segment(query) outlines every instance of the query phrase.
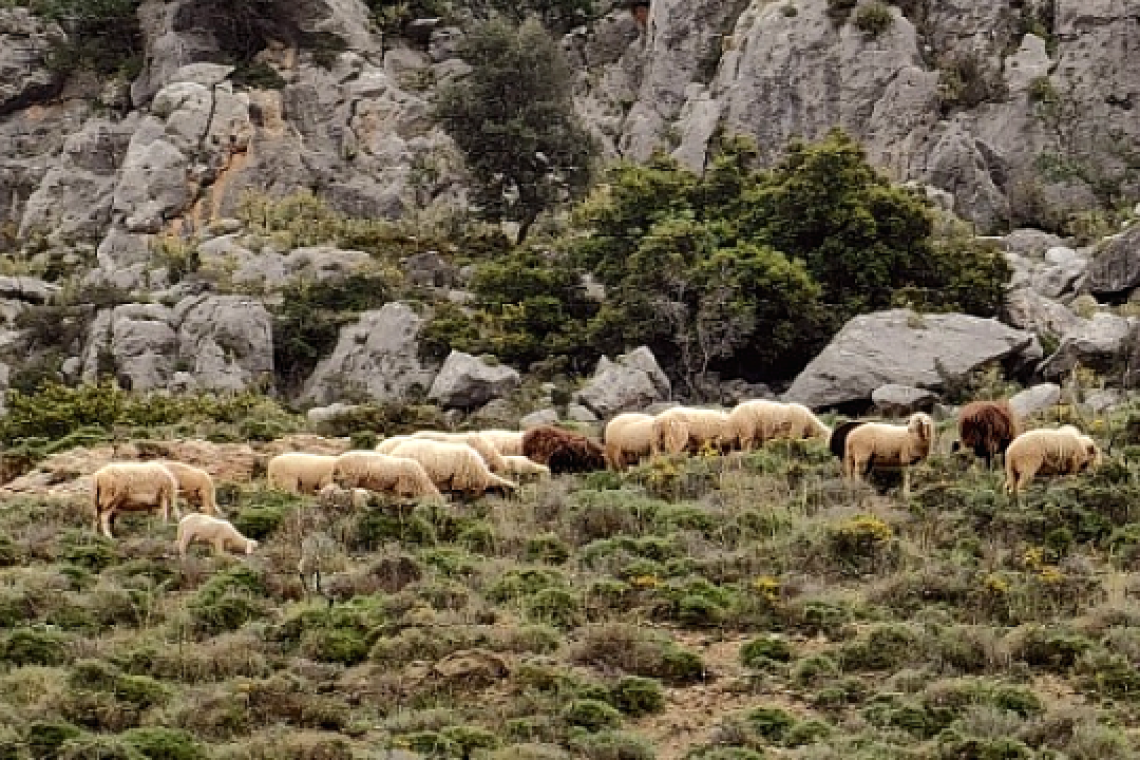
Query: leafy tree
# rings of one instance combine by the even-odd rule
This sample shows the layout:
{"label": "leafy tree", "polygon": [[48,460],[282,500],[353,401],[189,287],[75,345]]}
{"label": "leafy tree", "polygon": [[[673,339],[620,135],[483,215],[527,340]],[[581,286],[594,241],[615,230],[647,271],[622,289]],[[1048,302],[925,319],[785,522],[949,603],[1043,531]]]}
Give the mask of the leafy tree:
{"label": "leafy tree", "polygon": [[440,89],[435,106],[437,118],[464,153],[475,182],[473,197],[482,215],[489,219],[519,222],[518,243],[524,240],[537,217],[556,203],[578,197],[586,190],[594,144],[573,111],[571,72],[557,44],[534,18],[517,27],[496,18],[475,27],[465,40],[461,54],[473,69],[467,76]]}

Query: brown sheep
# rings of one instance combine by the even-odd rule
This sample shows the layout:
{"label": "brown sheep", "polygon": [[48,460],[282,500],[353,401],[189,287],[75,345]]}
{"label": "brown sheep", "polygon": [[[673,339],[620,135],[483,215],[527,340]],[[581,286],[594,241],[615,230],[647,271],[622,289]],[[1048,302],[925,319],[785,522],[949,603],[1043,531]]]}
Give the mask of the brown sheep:
{"label": "brown sheep", "polygon": [[972,449],[976,457],[985,459],[987,469],[992,467],[993,459],[1004,454],[1008,447],[1018,435],[1020,426],[1015,413],[1006,401],[974,401],[961,408],[958,418],[959,440],[953,443],[951,450],[955,452],[962,448]]}
{"label": "brown sheep", "polygon": [[603,446],[598,442],[584,435],[552,426],[542,426],[527,431],[523,438],[523,455],[536,462],[547,466],[552,473],[577,473],[606,469],[606,462]]}

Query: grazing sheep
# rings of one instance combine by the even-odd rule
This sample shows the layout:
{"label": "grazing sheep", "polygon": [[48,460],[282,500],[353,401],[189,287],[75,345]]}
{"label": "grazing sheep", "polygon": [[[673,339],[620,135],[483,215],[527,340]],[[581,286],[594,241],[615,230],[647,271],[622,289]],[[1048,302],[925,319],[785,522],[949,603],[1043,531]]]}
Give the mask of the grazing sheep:
{"label": "grazing sheep", "polygon": [[412,435],[397,435],[385,439],[378,444],[375,448],[376,452],[384,454],[390,454],[392,450],[404,442],[412,439]]}
{"label": "grazing sheep", "polygon": [[550,477],[550,470],[547,466],[536,463],[524,456],[518,455],[505,455],[504,457],[507,467],[506,472],[512,475],[520,477],[527,476],[536,476],[540,479],[545,479]]}
{"label": "grazing sheep", "polygon": [[844,476],[859,483],[865,474],[873,469],[886,468],[903,468],[903,496],[909,496],[909,477],[910,467],[926,458],[932,449],[934,441],[934,423],[929,415],[920,412],[912,415],[905,426],[873,422],[868,422],[849,431],[846,437],[844,455]]}
{"label": "grazing sheep", "polygon": [[729,421],[729,415],[724,411],[687,407],[674,407],[663,412],[656,417],[654,423],[653,454],[663,453],[676,454],[683,451],[698,452],[706,446],[711,446],[722,453],[735,447],[735,439]]}
{"label": "grazing sheep", "polygon": [[333,470],[332,477],[334,485],[347,489],[361,488],[376,492],[392,493],[399,496],[415,498],[443,498],[440,493],[420,463],[413,459],[396,457],[372,451],[349,451],[337,457]]}
{"label": "grazing sheep", "polygon": [[579,433],[552,426],[540,426],[525,432],[523,439],[523,455],[536,462],[547,466],[552,473],[577,473],[605,469],[606,463],[603,447],[600,443]]}
{"label": "grazing sheep", "polygon": [[202,511],[209,515],[222,516],[217,506],[215,485],[211,476],[205,470],[176,461],[168,460],[163,460],[159,462],[168,469],[175,477],[178,483],[180,495],[189,502],[194,502],[198,504]]}
{"label": "grazing sheep", "polygon": [[425,438],[404,441],[391,452],[391,456],[412,459],[420,463],[430,479],[440,491],[469,492],[480,494],[487,491],[494,491],[504,495],[517,489],[517,484],[491,473],[478,453],[468,445],[439,441]]}
{"label": "grazing sheep", "polygon": [[492,443],[503,456],[523,456],[522,443],[523,431],[494,429],[492,430],[479,431],[482,437]]}
{"label": "grazing sheep", "polygon": [[93,474],[92,481],[94,508],[94,526],[97,533],[101,529],[108,538],[112,538],[111,524],[119,512],[161,510],[163,522],[168,524],[171,509],[181,519],[181,514],[177,504],[178,483],[173,473],[159,462],[122,462],[105,465]]}
{"label": "grazing sheep", "polygon": [[729,413],[729,424],[730,436],[736,446],[743,450],[750,450],[771,440],[780,439],[802,440],[807,439],[828,439],[832,430],[821,422],[808,407],[797,403],[784,403],[763,399],[742,402]]}
{"label": "grazing sheep", "polygon": [[200,513],[191,513],[180,519],[178,527],[176,544],[180,558],[184,557],[189,545],[196,541],[210,544],[215,555],[229,550],[251,555],[258,546],[258,541],[244,537],[229,521]]}
{"label": "grazing sheep", "polygon": [[336,456],[311,454],[300,452],[290,452],[273,457],[267,464],[267,483],[270,488],[297,493],[316,493],[322,488],[332,482],[332,471],[336,461]]}
{"label": "grazing sheep", "polygon": [[977,401],[968,404],[961,409],[958,419],[959,440],[953,443],[951,450],[955,452],[962,448],[971,449],[977,457],[985,459],[987,469],[991,467],[994,457],[1004,454],[1011,442],[1019,435],[1019,425],[1016,415],[1007,402]]}
{"label": "grazing sheep", "polygon": [[452,433],[435,431],[420,431],[412,435],[413,438],[434,440],[445,442],[466,444],[477,452],[492,472],[501,473],[506,471],[506,464],[503,460],[503,456],[493,444],[479,433],[473,432]]}
{"label": "grazing sheep", "polygon": [[653,423],[655,418],[651,415],[642,413],[624,413],[616,416],[606,425],[604,433],[605,457],[608,467],[616,471],[622,471],[652,453],[654,429]]}
{"label": "grazing sheep", "polygon": [[1102,458],[1101,452],[1094,440],[1069,424],[1056,429],[1036,429],[1021,434],[1009,445],[1005,453],[1005,492],[1017,495],[1038,475],[1067,475],[1078,474],[1100,465]]}

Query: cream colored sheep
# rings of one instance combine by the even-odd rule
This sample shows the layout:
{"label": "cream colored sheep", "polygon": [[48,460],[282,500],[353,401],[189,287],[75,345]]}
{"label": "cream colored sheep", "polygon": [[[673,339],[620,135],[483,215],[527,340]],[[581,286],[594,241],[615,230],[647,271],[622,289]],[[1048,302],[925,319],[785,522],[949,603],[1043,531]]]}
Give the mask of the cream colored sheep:
{"label": "cream colored sheep", "polygon": [[436,431],[418,431],[412,437],[416,439],[427,439],[451,443],[466,444],[476,451],[491,471],[497,473],[506,473],[506,464],[502,455],[490,440],[475,432],[466,432],[456,433]]}
{"label": "cream colored sheep", "polygon": [[920,412],[912,415],[905,426],[882,423],[865,423],[853,429],[846,437],[843,460],[845,477],[859,483],[871,469],[886,468],[903,468],[903,497],[909,496],[909,479],[910,467],[926,458],[934,446],[934,424],[931,416]]}
{"label": "cream colored sheep", "polygon": [[212,477],[205,470],[176,461],[162,459],[161,464],[171,471],[178,483],[180,495],[188,502],[195,502],[202,511],[209,515],[222,516],[216,502],[216,489]]}
{"label": "cream colored sheep", "polygon": [[707,445],[722,451],[731,448],[733,444],[731,431],[729,427],[729,415],[723,411],[688,407],[674,407],[663,412],[655,417],[652,454],[663,453],[675,454],[687,450],[693,452],[699,451]]}
{"label": "cream colored sheep", "polygon": [[195,541],[210,544],[215,554],[231,551],[251,555],[258,546],[258,541],[244,537],[229,521],[200,513],[191,513],[180,519],[178,527],[176,544],[180,558],[184,557],[189,545]]}
{"label": "cream colored sheep", "polygon": [[648,414],[631,412],[617,415],[608,422],[604,431],[605,456],[607,464],[613,470],[622,471],[646,457],[652,454],[654,437],[654,417]]}
{"label": "cream colored sheep", "polygon": [[750,450],[775,439],[790,439],[794,440],[815,439],[827,440],[832,430],[822,423],[808,407],[797,403],[784,403],[763,399],[742,402],[729,413],[729,426],[737,446],[743,450]]}
{"label": "cream colored sheep", "polygon": [[180,518],[181,514],[177,504],[178,483],[173,473],[159,462],[122,462],[105,465],[93,474],[92,480],[95,526],[96,533],[100,530],[109,538],[113,538],[110,525],[119,512],[161,510],[163,522],[168,524],[171,510]]}
{"label": "cream colored sheep", "polygon": [[316,493],[331,482],[333,468],[336,461],[336,456],[311,454],[300,452],[289,452],[273,457],[267,464],[267,484],[270,488],[297,493]]}
{"label": "cream colored sheep", "polygon": [[503,458],[506,464],[506,472],[512,475],[520,477],[533,475],[541,479],[545,479],[550,477],[550,469],[546,466],[535,462],[524,456],[518,455],[504,455]]}
{"label": "cream colored sheep", "polygon": [[397,435],[385,439],[376,445],[375,451],[384,454],[390,454],[392,450],[402,443],[413,438],[411,435]]}
{"label": "cream colored sheep", "polygon": [[1102,454],[1094,440],[1073,426],[1067,425],[1056,429],[1037,429],[1024,432],[1011,442],[1005,453],[1005,491],[1016,496],[1038,475],[1072,475],[1097,467],[1101,462]]}
{"label": "cream colored sheep", "polygon": [[440,491],[448,491],[482,493],[487,490],[512,491],[517,490],[517,484],[491,473],[478,453],[466,444],[445,442],[424,438],[403,442],[391,452],[392,456],[414,459],[422,465],[428,476]]}
{"label": "cream colored sheep", "polygon": [[523,456],[522,443],[524,431],[517,431],[498,429],[479,431],[480,435],[487,440],[504,456]]}
{"label": "cream colored sheep", "polygon": [[373,451],[349,451],[337,457],[332,476],[333,483],[342,488],[350,489],[363,488],[370,491],[394,494],[398,496],[416,498],[443,498],[420,463],[414,459],[392,456]]}

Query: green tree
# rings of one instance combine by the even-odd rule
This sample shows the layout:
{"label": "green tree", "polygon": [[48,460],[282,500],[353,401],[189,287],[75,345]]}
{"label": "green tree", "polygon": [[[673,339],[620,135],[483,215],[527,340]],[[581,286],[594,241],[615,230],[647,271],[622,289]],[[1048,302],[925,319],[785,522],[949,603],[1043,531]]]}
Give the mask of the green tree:
{"label": "green tree", "polygon": [[436,117],[462,150],[474,180],[473,196],[481,214],[488,219],[519,222],[518,242],[525,240],[533,223],[541,213],[557,203],[576,199],[586,190],[595,143],[574,114],[571,72],[558,46],[537,20],[531,18],[518,27],[496,18],[475,27],[466,38],[461,53],[472,69],[467,76],[440,89],[435,105]]}

